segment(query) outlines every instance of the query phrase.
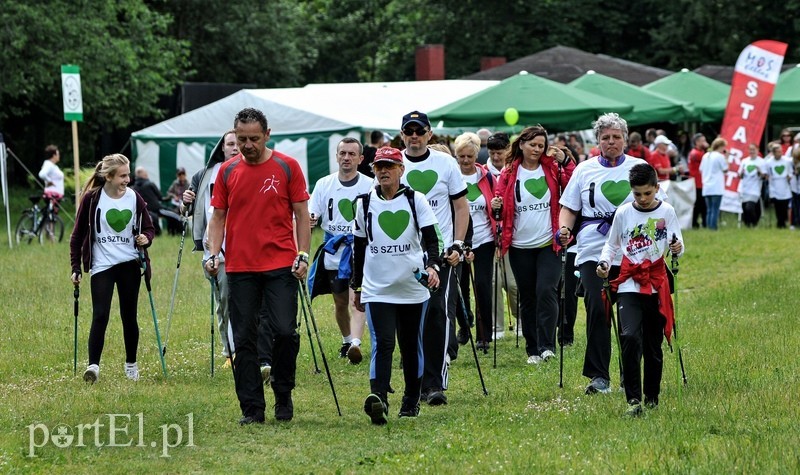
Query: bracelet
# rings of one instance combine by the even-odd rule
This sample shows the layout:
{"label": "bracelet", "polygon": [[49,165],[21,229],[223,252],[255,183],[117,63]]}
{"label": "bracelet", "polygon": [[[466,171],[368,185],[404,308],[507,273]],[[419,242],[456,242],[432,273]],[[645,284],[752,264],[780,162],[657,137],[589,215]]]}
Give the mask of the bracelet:
{"label": "bracelet", "polygon": [[309,260],[309,254],[303,251],[299,251],[297,255],[296,260],[298,263],[301,262],[308,264]]}

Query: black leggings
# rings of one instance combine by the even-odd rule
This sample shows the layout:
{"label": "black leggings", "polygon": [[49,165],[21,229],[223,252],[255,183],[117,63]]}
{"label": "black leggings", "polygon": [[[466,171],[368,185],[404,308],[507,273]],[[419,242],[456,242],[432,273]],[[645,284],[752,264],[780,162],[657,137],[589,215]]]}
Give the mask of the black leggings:
{"label": "black leggings", "polygon": [[89,364],[99,364],[104,346],[105,333],[109,320],[114,287],[116,284],[119,300],[120,314],[123,327],[123,332],[127,363],[133,363],[137,361],[137,353],[139,337],[139,329],[137,321],[137,313],[138,295],[141,282],[140,266],[135,259],[115,266],[91,276],[91,291],[93,311],[93,317],[88,342]]}
{"label": "black leggings", "polygon": [[527,356],[540,355],[546,350],[555,351],[556,328],[558,321],[558,300],[557,287],[559,283],[561,270],[560,260],[550,245],[541,248],[527,249],[510,247],[509,252],[510,262],[515,279],[517,283],[523,334],[525,338]]}
{"label": "black leggings", "polygon": [[416,304],[397,304],[377,302],[366,303],[366,314],[372,341],[370,367],[370,392],[380,395],[385,401],[390,385],[393,353],[395,346],[395,335],[399,346],[405,383],[404,396],[419,401],[423,368],[422,335],[422,319],[427,307],[427,302]]}

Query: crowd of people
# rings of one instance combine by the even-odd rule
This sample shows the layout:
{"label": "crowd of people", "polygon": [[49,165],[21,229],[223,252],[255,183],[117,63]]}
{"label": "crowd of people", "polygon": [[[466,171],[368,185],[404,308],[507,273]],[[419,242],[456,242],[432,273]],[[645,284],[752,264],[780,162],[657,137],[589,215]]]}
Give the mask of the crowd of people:
{"label": "crowd of people", "polygon": [[[342,342],[338,355],[353,364],[361,364],[363,332],[369,330],[369,391],[363,406],[372,423],[380,426],[388,421],[393,351],[398,342],[404,382],[398,417],[418,417],[421,403],[433,406],[447,404],[451,363],[475,330],[478,350],[487,350],[512,329],[524,339],[527,365],[546,365],[557,359],[556,347],[573,345],[579,295],[585,299],[586,345],[582,374],[587,378],[586,394],[611,393],[611,325],[617,312],[621,356],[619,384],[624,386],[629,417],[658,406],[663,359],[661,343],[672,334],[673,313],[665,258],[685,252],[676,212],[667,202],[658,182],[681,176],[694,179],[699,193],[693,223],[716,230],[725,174],[728,170],[727,141],[717,137],[709,147],[704,135],[682,135],[677,145],[661,131],[629,132],[626,121],[615,113],[602,114],[592,126],[597,145],[586,152],[578,134],[551,137],[541,125],[527,127],[514,137],[484,129],[456,136],[452,146],[433,143],[433,130],[426,114],[414,110],[400,119],[399,147],[391,147],[382,131],[371,133],[368,145],[347,136],[336,145],[337,170],[316,182],[312,195],[296,159],[269,148],[270,128],[263,112],[249,108],[239,111],[205,167],[188,180],[182,167],[167,194],[178,212],[191,217],[194,248],[203,251],[202,268],[213,289],[223,353],[232,369],[243,425],[265,422],[265,384],[273,390],[275,420],[288,421],[294,417],[293,394],[300,337],[297,332],[298,296],[308,288],[309,300],[330,293]],[[130,162],[117,153],[102,159],[85,188],[71,242],[72,283],[80,285],[82,272],[91,272],[93,314],[85,381],[97,382],[114,286],[118,294],[126,347],[125,375],[138,380],[136,303],[142,274],[149,280],[148,248],[158,233],[162,196],[143,168],[136,167],[137,186],[131,186]],[[749,226],[758,224],[765,185],[775,205],[779,227],[785,226],[789,208],[797,209],[800,136],[772,144],[765,159],[753,145],[740,170],[744,223]],[[323,242],[309,260],[311,230],[321,226]],[[49,186],[58,186],[58,176],[45,163]]]}

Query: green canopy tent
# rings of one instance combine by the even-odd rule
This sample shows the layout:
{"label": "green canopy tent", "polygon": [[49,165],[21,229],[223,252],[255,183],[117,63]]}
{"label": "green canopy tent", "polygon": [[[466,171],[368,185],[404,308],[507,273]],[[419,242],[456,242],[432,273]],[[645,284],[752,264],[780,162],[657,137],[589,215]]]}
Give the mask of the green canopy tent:
{"label": "green canopy tent", "polygon": [[633,110],[625,114],[625,118],[629,125],[638,125],[656,122],[680,122],[692,119],[694,112],[693,103],[676,100],[658,93],[647,91],[637,86],[611,77],[596,73],[590,70],[582,76],[572,81],[568,85],[575,88],[607,97],[616,100],[629,103],[633,106]]}
{"label": "green canopy tent", "polygon": [[800,63],[796,66],[781,73],[774,91],[769,113],[769,117],[770,121],[782,121],[786,122],[800,120]]}
{"label": "green canopy tent", "polygon": [[562,130],[579,130],[591,127],[591,122],[598,116],[606,112],[628,113],[633,109],[631,105],[574,88],[524,72],[506,79],[494,86],[429,112],[429,117],[433,124],[441,120],[440,126],[448,127],[471,126],[478,127],[483,126],[498,129],[509,129],[503,116],[508,108],[515,108],[519,114],[518,125],[527,125],[539,123],[551,131]]}
{"label": "green canopy tent", "polygon": [[730,90],[730,86],[722,82],[714,80],[685,69],[643,86],[646,91],[659,93],[675,100],[693,103],[695,108],[693,119],[702,122],[711,122],[720,121],[724,115]]}

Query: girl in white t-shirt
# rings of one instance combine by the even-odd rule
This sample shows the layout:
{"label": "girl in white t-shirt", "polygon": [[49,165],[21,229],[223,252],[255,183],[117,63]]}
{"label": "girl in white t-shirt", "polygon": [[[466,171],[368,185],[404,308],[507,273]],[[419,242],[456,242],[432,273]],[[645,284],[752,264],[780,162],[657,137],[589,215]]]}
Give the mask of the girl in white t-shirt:
{"label": "girl in white t-shirt", "polygon": [[151,244],[155,231],[143,199],[133,190],[127,187],[130,180],[130,162],[123,154],[105,156],[96,166],[94,175],[87,181],[70,241],[70,255],[72,270],[71,280],[76,287],[80,285],[82,275],[81,266],[91,274],[91,290],[93,314],[88,344],[89,364],[83,375],[84,381],[95,383],[99,376],[99,364],[104,345],[105,331],[109,321],[114,286],[117,286],[126,353],[125,374],[130,380],[138,380],[139,376],[137,361],[139,330],[137,319],[138,294],[141,281],[141,270],[144,265],[146,279],[150,278],[150,266],[145,248]]}

